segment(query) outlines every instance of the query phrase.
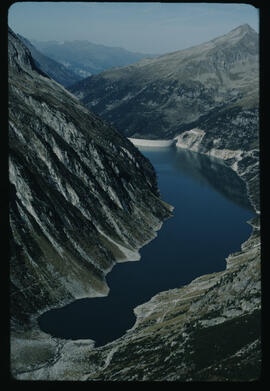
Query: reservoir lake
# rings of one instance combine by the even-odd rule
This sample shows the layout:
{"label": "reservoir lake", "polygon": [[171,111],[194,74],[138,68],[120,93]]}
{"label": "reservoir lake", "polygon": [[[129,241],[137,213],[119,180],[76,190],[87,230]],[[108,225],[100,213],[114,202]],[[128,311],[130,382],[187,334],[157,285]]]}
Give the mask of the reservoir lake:
{"label": "reservoir lake", "polygon": [[193,152],[174,147],[166,148],[157,148],[139,147],[140,151],[150,160],[156,170],[161,199],[174,207],[173,216],[164,222],[156,238],[140,250],[141,260],[116,264],[106,278],[110,290],[108,296],[77,300],[67,306],[49,311],[41,315],[38,320],[41,330],[55,337],[67,339],[93,339],[96,347],[101,346],[118,338],[134,325],[136,319],[133,310],[137,306],[147,301],[158,292],[180,287],[189,283],[194,279],[202,275],[225,270],[225,259],[228,255],[241,249],[241,244],[251,235],[252,227],[246,222],[256,215],[247,198],[245,183],[219,160]]}

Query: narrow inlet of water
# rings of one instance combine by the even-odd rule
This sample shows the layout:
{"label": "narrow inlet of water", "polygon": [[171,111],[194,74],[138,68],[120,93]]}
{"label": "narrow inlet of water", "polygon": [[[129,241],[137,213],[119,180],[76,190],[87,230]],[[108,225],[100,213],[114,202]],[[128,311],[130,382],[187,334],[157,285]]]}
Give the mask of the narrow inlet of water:
{"label": "narrow inlet of water", "polygon": [[40,329],[56,337],[68,339],[93,339],[96,346],[101,346],[122,336],[135,323],[134,307],[147,301],[158,292],[183,286],[201,275],[225,270],[225,258],[231,253],[240,250],[240,246],[249,236],[252,230],[247,221],[256,215],[248,200],[244,183],[237,175],[218,160],[196,153],[176,148],[140,148],[140,150],[151,162],[155,168],[162,199],[174,206],[173,217],[165,221],[156,238],[140,250],[141,258],[138,262],[118,263],[106,277],[110,289],[109,296],[77,300],[67,306],[46,312],[39,319]]}

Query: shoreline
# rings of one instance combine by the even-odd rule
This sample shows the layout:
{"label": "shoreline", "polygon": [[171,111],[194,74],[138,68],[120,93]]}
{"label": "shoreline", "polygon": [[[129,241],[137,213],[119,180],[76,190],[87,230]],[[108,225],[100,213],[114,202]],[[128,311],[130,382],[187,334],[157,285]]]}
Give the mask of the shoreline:
{"label": "shoreline", "polygon": [[[243,151],[239,150],[235,150],[221,149],[213,148],[207,151],[200,150],[200,145],[202,140],[205,135],[205,131],[199,128],[195,128],[184,132],[172,139],[166,140],[161,139],[157,140],[144,139],[128,138],[128,139],[134,146],[138,147],[163,148],[174,147],[187,150],[193,152],[199,153],[219,160],[228,167],[230,168],[245,182],[247,190],[247,194],[251,204],[256,214],[260,216],[260,211],[254,203],[250,196],[246,181],[242,178],[239,172],[238,167],[238,163],[243,157]],[[235,159],[235,163],[229,165],[226,161],[230,159]]]}

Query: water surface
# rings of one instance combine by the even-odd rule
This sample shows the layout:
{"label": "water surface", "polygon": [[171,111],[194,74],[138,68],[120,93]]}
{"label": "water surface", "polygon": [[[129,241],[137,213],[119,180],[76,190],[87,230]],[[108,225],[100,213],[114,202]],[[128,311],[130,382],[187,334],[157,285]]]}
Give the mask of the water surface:
{"label": "water surface", "polygon": [[162,199],[174,206],[173,217],[165,221],[156,239],[140,249],[141,261],[118,263],[106,277],[110,290],[109,295],[105,297],[78,300],[62,308],[49,311],[40,317],[39,322],[42,330],[54,336],[70,339],[92,339],[96,341],[96,346],[101,346],[123,335],[135,323],[134,307],[149,300],[156,293],[188,284],[195,278],[204,274],[225,270],[225,258],[232,252],[239,251],[241,245],[251,233],[251,226],[245,222],[255,215],[248,201],[244,184],[233,171],[227,168],[216,159],[177,148],[140,148],[140,151],[150,160],[156,169]]}

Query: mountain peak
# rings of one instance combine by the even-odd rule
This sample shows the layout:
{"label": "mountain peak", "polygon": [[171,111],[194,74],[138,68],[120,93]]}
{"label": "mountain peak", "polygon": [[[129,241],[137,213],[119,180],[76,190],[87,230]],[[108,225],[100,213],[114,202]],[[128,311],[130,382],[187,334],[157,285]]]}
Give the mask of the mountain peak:
{"label": "mountain peak", "polygon": [[230,32],[248,33],[256,33],[256,31],[252,28],[251,28],[249,24],[245,23],[247,24],[243,24],[237,27]]}
{"label": "mountain peak", "polygon": [[230,36],[241,37],[245,35],[246,34],[256,34],[257,36],[257,32],[252,28],[251,28],[249,24],[243,24],[239,26],[232,30],[227,34],[225,35]]}
{"label": "mountain peak", "polygon": [[246,23],[235,28],[227,33],[212,40],[211,42],[215,44],[221,44],[225,43],[230,42],[230,44],[235,43],[242,39],[246,36],[248,35],[248,36],[252,41],[258,37],[258,33]]}

